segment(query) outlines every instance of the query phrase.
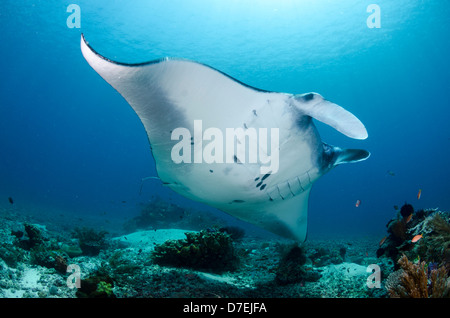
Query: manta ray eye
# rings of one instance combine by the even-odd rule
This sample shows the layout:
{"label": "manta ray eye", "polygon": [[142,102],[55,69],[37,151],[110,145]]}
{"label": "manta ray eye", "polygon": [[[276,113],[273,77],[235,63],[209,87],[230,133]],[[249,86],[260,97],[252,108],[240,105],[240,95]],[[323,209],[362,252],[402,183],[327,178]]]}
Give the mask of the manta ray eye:
{"label": "manta ray eye", "polygon": [[325,143],[323,143],[323,159],[325,163],[329,163],[333,161],[334,151],[333,147]]}

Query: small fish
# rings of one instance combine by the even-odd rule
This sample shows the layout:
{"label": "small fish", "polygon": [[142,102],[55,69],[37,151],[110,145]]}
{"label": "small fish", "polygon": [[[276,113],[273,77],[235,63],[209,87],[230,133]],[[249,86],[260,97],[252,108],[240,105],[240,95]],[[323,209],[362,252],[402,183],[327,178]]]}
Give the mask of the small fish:
{"label": "small fish", "polygon": [[417,199],[420,199],[422,191],[422,189],[419,189],[417,196]]}
{"label": "small fish", "polygon": [[361,201],[359,200],[357,200],[355,206],[355,207],[359,207],[361,203]]}
{"label": "small fish", "polygon": [[399,208],[398,205],[394,205],[393,207],[395,211],[396,209],[396,211],[400,209]]}
{"label": "small fish", "polygon": [[11,197],[9,197],[8,200],[10,204],[14,204],[13,198]]}
{"label": "small fish", "polygon": [[416,243],[418,241],[422,238],[423,238],[423,235],[419,234],[419,235],[414,236],[411,241],[412,243]]}
{"label": "small fish", "polygon": [[411,214],[405,219],[406,223],[409,223],[410,222],[412,218],[412,214]]}
{"label": "small fish", "polygon": [[392,171],[388,170],[387,173],[389,176],[395,176],[395,173]]}
{"label": "small fish", "polygon": [[384,237],[383,237],[379,243],[380,248],[381,247],[387,238],[387,236],[386,236]]}

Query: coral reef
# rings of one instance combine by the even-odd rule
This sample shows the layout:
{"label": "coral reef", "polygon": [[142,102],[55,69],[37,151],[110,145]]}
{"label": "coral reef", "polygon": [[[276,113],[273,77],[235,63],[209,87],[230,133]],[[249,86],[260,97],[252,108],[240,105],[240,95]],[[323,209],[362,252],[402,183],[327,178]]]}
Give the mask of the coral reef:
{"label": "coral reef", "polygon": [[420,257],[429,261],[435,262],[443,266],[450,272],[450,223],[447,214],[437,211],[429,216],[410,231],[412,235],[417,235],[420,233],[425,233],[423,239],[418,242],[411,251],[407,252],[408,256],[412,258]]}
{"label": "coral reef", "polygon": [[450,296],[450,281],[448,277],[446,269],[443,266],[437,269],[429,269],[425,261],[415,264],[409,261],[406,255],[403,255],[398,262],[401,267],[401,269],[389,275],[385,283],[385,286],[391,297],[398,298],[441,298]]}
{"label": "coral reef", "polygon": [[3,259],[7,265],[14,268],[15,267],[21,262],[25,260],[25,252],[20,248],[12,244],[7,243],[3,243],[1,244],[0,245],[0,259]]}
{"label": "coral reef", "polygon": [[42,244],[43,240],[43,238],[40,230],[35,226],[31,224],[24,224],[25,230],[28,237],[28,248],[32,248]]}
{"label": "coral reef", "polygon": [[49,268],[53,268],[57,270],[57,271],[61,273],[65,273],[68,265],[67,260],[64,255],[62,255],[59,251],[55,251],[48,249],[43,245],[39,246],[34,248],[30,252],[30,260],[31,264],[42,266]]}
{"label": "coral reef", "polygon": [[108,233],[105,231],[97,231],[91,228],[82,227],[84,228],[75,228],[73,234],[74,237],[78,239],[79,242],[79,246],[82,251],[84,255],[94,256],[99,254],[101,249],[105,248],[106,244],[105,235]]}
{"label": "coral reef", "polygon": [[186,239],[180,240],[170,240],[160,245],[155,246],[155,249],[152,254],[153,261],[158,264],[179,267],[184,267],[208,270],[222,272],[220,271],[232,270],[236,268],[238,261],[230,235],[217,231],[211,231],[203,230],[198,233],[194,232],[185,232]]}
{"label": "coral reef", "polygon": [[17,238],[16,243],[17,245],[26,250],[29,250],[35,247],[42,245],[47,239],[43,235],[41,229],[37,226],[26,222],[23,226],[25,232],[18,230],[12,230],[11,233],[13,235]]}
{"label": "coral reef", "polygon": [[345,257],[347,253],[347,249],[345,247],[341,247],[334,249],[323,247],[318,247],[320,248],[308,250],[308,257],[310,258],[314,265],[319,266],[324,266],[332,264],[339,264],[343,262]]}
{"label": "coral reef", "polygon": [[[437,263],[446,267],[448,272],[450,269],[450,213],[436,210],[438,209],[422,210],[411,213],[413,209],[411,205],[405,204],[402,208],[399,216],[389,222],[387,226],[388,230],[388,236],[382,243],[377,251],[377,257],[388,257],[392,259],[398,268],[398,260],[404,253],[410,259],[420,259]],[[412,241],[413,237],[420,235],[417,241]]]}
{"label": "coral reef", "polygon": [[406,203],[401,207],[400,212],[400,216],[401,214],[402,218],[407,220],[414,212],[414,209],[412,205],[407,203]]}
{"label": "coral reef", "polygon": [[133,232],[139,229],[150,229],[173,228],[182,228],[188,230],[199,230],[223,223],[224,222],[210,213],[196,210],[189,210],[167,201],[158,196],[154,196],[150,202],[141,205],[141,209],[140,214],[127,221],[123,226],[126,232]]}
{"label": "coral reef", "polygon": [[64,252],[71,258],[77,257],[82,255],[83,253],[83,252],[78,244],[62,244],[61,246],[61,250]]}
{"label": "coral reef", "polygon": [[146,204],[141,205],[141,210],[139,215],[126,222],[124,225],[124,229],[128,232],[134,231],[137,229],[145,229],[153,227],[160,228],[165,224],[177,222],[185,216],[185,210],[177,205],[165,201],[159,197],[155,197],[153,200]]}
{"label": "coral reef", "polygon": [[400,244],[407,238],[407,234],[408,224],[410,222],[414,212],[414,207],[410,204],[406,203],[401,207],[399,215],[395,218],[390,221],[386,226],[391,240],[395,243]]}
{"label": "coral reef", "polygon": [[55,269],[61,273],[65,273],[67,266],[67,257],[59,248],[56,241],[48,238],[44,227],[40,228],[39,226],[27,223],[23,224],[24,232],[19,230],[12,230],[10,234],[14,236],[13,244],[2,244],[2,248],[0,250],[0,254],[4,255],[2,258],[11,266],[15,267],[19,261],[23,261],[26,257],[31,264],[32,264]]}
{"label": "coral reef", "polygon": [[304,249],[300,246],[294,245],[286,254],[282,256],[277,269],[275,279],[278,284],[283,285],[300,282],[305,279],[306,275],[306,270],[303,265],[305,264],[307,259],[305,253]]}
{"label": "coral reef", "polygon": [[407,239],[407,232],[408,224],[411,220],[414,212],[414,208],[411,204],[405,203],[401,208],[398,216],[387,224],[387,228],[388,232],[391,236],[391,239],[395,242],[400,243]]}
{"label": "coral reef", "polygon": [[225,226],[220,228],[219,227],[218,231],[228,233],[234,241],[237,241],[242,239],[245,235],[245,230],[239,227],[235,226]]}
{"label": "coral reef", "polygon": [[[435,210],[420,210],[411,214],[411,207],[407,207],[394,219],[405,224],[404,241],[388,231],[389,238],[382,245],[383,252],[380,259],[375,257],[379,239],[371,237],[353,239],[348,237],[318,240],[314,238],[299,246],[288,240],[255,236],[251,231],[246,234],[238,228],[208,225],[208,230],[190,233],[188,229],[152,229],[125,234],[117,233],[111,241],[104,231],[97,231],[86,228],[78,228],[71,237],[70,227],[55,226],[51,219],[41,225],[35,220],[29,219],[3,218],[0,212],[0,278],[0,297],[210,297],[256,298],[267,297],[315,297],[365,297],[378,298],[391,296],[400,297],[437,297],[448,296],[449,213]],[[65,271],[68,264],[80,265],[81,289],[70,288],[65,284],[69,274]],[[366,282],[370,274],[367,270],[370,264],[377,264],[381,272],[381,285],[387,288],[369,288]],[[80,248],[84,242],[96,248],[94,255],[88,255]],[[192,221],[185,213],[178,223]],[[410,261],[396,262],[404,254]],[[424,235],[420,240],[410,241],[417,234]],[[413,269],[411,273],[401,267]]]}
{"label": "coral reef", "polygon": [[396,219],[389,223],[388,228],[388,232],[392,235],[394,239],[401,242],[402,241],[406,240],[407,234],[406,232],[407,228],[405,219],[401,218],[403,219]]}
{"label": "coral reef", "polygon": [[372,289],[369,289],[366,284],[368,275],[366,271],[366,266],[356,264],[343,262],[345,263],[330,265],[323,268],[320,273],[321,277],[315,285],[314,297],[331,298],[341,297],[350,298],[358,298],[371,296],[376,288]]}
{"label": "coral reef", "polygon": [[385,286],[391,297],[412,298],[432,298],[449,297],[450,249],[450,214],[434,209],[414,211],[411,205],[405,204],[402,208],[398,217],[388,223],[388,236],[377,251],[377,257],[389,257],[395,264],[394,271],[386,279]]}
{"label": "coral reef", "polygon": [[77,290],[76,295],[79,298],[116,298],[116,297],[113,291],[114,283],[112,279],[107,275],[100,273],[96,273],[90,277],[81,280],[81,284],[79,289]]}
{"label": "coral reef", "polygon": [[124,253],[124,251],[120,250],[114,253],[108,260],[112,270],[115,274],[122,275],[122,274],[131,275],[135,273],[140,269],[141,265],[136,263],[129,259],[127,254]]}

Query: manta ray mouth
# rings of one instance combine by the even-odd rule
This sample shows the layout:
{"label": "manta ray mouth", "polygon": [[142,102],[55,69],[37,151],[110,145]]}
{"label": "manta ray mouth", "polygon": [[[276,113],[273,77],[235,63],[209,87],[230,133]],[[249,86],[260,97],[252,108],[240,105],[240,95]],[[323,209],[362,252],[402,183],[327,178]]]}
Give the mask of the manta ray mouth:
{"label": "manta ray mouth", "polygon": [[312,183],[312,179],[310,173],[312,171],[307,171],[307,172],[299,176],[294,177],[280,183],[267,189],[267,194],[270,201],[281,200],[285,200],[298,195],[302,193],[310,187]]}

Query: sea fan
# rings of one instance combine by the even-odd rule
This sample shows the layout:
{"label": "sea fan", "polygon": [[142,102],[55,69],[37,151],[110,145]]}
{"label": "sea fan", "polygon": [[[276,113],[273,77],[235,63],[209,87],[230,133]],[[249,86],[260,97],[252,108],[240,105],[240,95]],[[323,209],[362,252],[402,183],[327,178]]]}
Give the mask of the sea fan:
{"label": "sea fan", "polygon": [[428,267],[425,262],[422,262],[415,264],[409,261],[406,255],[403,255],[398,262],[401,267],[401,269],[391,274],[387,279],[385,286],[392,298],[438,298],[449,297],[450,287],[450,283],[447,276],[447,272],[444,266],[432,270],[428,274]]}

